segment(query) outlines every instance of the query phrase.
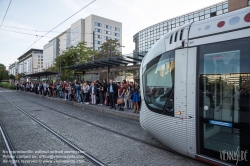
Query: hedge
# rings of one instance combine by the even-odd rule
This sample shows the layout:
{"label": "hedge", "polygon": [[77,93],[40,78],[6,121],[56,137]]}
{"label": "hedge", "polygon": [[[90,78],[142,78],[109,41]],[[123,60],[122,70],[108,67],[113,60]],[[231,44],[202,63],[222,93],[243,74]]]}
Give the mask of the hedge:
{"label": "hedge", "polygon": [[15,90],[16,88],[16,86],[11,84],[4,84],[0,83],[0,87],[11,89]]}

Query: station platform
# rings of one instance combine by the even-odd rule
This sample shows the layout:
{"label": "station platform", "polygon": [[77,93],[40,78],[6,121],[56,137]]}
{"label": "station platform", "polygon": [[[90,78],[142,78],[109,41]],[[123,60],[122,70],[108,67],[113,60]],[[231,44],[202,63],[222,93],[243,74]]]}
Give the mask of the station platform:
{"label": "station platform", "polygon": [[119,107],[117,107],[115,111],[115,109],[110,109],[110,106],[102,105],[103,106],[97,105],[87,104],[75,102],[73,101],[65,100],[62,98],[55,98],[41,95],[33,93],[34,92],[28,92],[20,91],[16,90],[16,92],[23,93],[34,96],[40,97],[45,99],[52,100],[63,103],[79,107],[81,107],[88,110],[100,112],[107,114],[113,115],[129,119],[139,121],[139,114],[135,114],[132,109],[126,109],[125,107],[123,111],[119,111]]}

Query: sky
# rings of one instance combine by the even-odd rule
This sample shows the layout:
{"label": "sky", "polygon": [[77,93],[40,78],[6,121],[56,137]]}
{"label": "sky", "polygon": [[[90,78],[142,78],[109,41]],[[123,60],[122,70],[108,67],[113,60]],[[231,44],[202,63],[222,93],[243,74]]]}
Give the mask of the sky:
{"label": "sky", "polygon": [[[125,46],[122,51],[122,54],[132,53],[135,47],[133,40],[133,35],[147,27],[165,20],[191,12],[195,11],[200,9],[224,1],[222,0],[144,0],[96,0],[90,5],[61,25],[53,31],[35,43],[34,42],[39,38],[35,35],[43,35],[59,24],[73,14],[94,0],[12,0],[4,21],[3,20],[5,13],[9,4],[10,0],[0,0],[0,26],[3,23],[0,29],[0,63],[1,63],[8,67],[8,66],[16,61],[18,57],[19,57],[31,48],[42,49],[44,45],[53,38],[70,27],[75,21],[93,14],[117,21],[122,22],[122,45]],[[31,30],[26,30],[11,28],[6,26],[16,27]],[[20,32],[20,33],[8,32],[10,31]],[[27,33],[29,34],[19,34],[21,33]]]}

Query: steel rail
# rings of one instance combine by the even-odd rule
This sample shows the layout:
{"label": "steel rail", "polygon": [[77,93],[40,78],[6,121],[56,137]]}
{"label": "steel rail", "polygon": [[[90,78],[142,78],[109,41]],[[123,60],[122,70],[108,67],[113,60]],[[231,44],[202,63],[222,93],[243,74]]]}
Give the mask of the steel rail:
{"label": "steel rail", "polygon": [[34,117],[30,114],[25,111],[21,108],[13,103],[7,99],[0,95],[0,96],[12,105],[25,114],[29,117],[34,121],[41,125],[43,127],[51,133],[57,137],[65,143],[75,150],[76,150],[81,154],[91,161],[93,163],[98,166],[105,166],[107,165],[103,163],[97,159],[80,148],[69,141],[59,134],[53,130],[51,129],[40,121]]}
{"label": "steel rail", "polygon": [[10,146],[10,142],[8,138],[7,139],[7,135],[0,121],[0,130],[3,140],[8,151],[8,153],[10,156],[12,163],[11,161],[11,165],[16,166],[20,166],[20,164],[16,162],[16,158],[13,154],[13,149],[11,145]]}

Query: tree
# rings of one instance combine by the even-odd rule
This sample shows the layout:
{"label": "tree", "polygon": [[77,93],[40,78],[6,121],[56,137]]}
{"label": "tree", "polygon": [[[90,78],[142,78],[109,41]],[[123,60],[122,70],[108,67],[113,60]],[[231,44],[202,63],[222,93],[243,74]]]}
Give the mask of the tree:
{"label": "tree", "polygon": [[50,71],[57,72],[61,73],[61,79],[67,79],[71,74],[72,76],[73,72],[74,71],[66,69],[63,67],[75,65],[77,64],[86,62],[92,57],[93,53],[92,48],[86,46],[86,42],[81,42],[76,45],[77,46],[72,46],[70,47],[54,60],[54,65],[46,70],[46,71]]}
{"label": "tree", "polygon": [[15,79],[15,76],[12,74],[10,74],[9,77],[9,79]]}
{"label": "tree", "polygon": [[118,41],[117,40],[113,40],[112,39],[108,40],[101,45],[103,46],[101,46],[99,51],[95,51],[95,60],[104,59],[104,58],[113,57],[121,55],[121,52],[116,51],[117,46],[118,47],[122,47]]}
{"label": "tree", "polygon": [[0,80],[8,79],[8,71],[6,70],[6,66],[5,66],[2,64],[0,64]]}

